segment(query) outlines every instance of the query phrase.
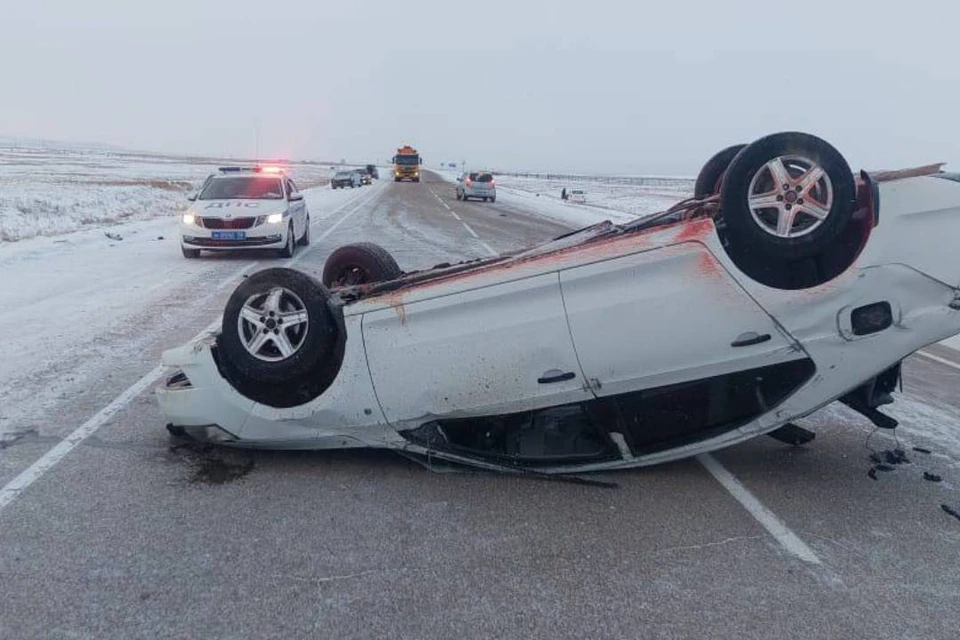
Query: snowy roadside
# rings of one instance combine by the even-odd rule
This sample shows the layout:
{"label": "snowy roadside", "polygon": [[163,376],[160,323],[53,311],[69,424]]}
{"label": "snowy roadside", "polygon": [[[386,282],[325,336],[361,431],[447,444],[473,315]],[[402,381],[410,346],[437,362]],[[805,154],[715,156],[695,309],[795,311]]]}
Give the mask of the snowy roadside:
{"label": "snowy roadside", "polygon": [[[68,147],[18,146],[0,141],[0,252],[12,243],[38,236],[56,236],[94,227],[98,228],[127,222],[175,216],[187,207],[186,195],[200,185],[205,177],[219,166],[236,162],[228,159],[181,158]],[[291,176],[305,188],[326,182],[330,172],[329,167],[303,163],[291,163]]]}
{"label": "snowy roadside", "polygon": [[[88,229],[57,237],[37,237],[0,246],[0,331],[11,338],[0,372],[0,448],[5,435],[33,427],[31,421],[70,394],[81,393],[86,386],[123,363],[135,360],[159,332],[180,326],[199,314],[205,316],[210,305],[229,292],[221,283],[244,267],[258,261],[281,263],[272,252],[260,251],[209,255],[197,260],[185,260],[180,252],[176,218],[167,217],[117,224],[108,230],[116,239],[108,238],[104,228]],[[376,186],[355,190],[333,190],[323,187],[305,190],[316,237],[322,233],[329,217],[345,205],[383,187]]]}

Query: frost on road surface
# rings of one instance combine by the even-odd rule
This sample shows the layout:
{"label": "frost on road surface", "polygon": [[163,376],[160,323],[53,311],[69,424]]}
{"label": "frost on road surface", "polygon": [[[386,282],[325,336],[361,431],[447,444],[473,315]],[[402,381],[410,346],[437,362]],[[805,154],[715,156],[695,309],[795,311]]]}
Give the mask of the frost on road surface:
{"label": "frost on road surface", "polygon": [[[533,177],[496,174],[498,201],[534,212],[546,218],[574,227],[583,227],[606,219],[616,223],[625,223],[642,216],[662,211],[693,194],[693,180],[685,178],[579,176],[568,179],[557,177]],[[587,204],[568,203],[559,198],[564,187],[569,191],[581,188],[586,194]],[[454,184],[459,172],[441,169],[437,173]]]}
{"label": "frost on road surface", "polygon": [[[51,237],[40,236],[13,242],[0,242],[0,330],[6,337],[5,357],[0,372],[0,446],[14,434],[49,428],[48,420],[58,402],[84,392],[98,380],[146,357],[153,367],[156,354],[144,355],[144,351],[164,330],[180,336],[186,323],[208,324],[222,305],[217,297],[230,292],[222,285],[246,266],[261,260],[264,267],[283,264],[272,252],[266,250],[225,254],[207,254],[199,260],[185,260],[180,253],[176,215],[166,212],[157,218],[93,228]],[[328,217],[352,201],[371,193],[371,186],[360,190],[309,189],[305,191],[316,237],[322,233]],[[143,174],[151,173],[157,165],[147,162]]]}

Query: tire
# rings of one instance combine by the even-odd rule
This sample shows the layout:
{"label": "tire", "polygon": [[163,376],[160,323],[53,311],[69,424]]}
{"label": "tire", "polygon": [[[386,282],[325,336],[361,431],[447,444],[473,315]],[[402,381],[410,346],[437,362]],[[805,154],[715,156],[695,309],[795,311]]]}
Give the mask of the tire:
{"label": "tire", "polygon": [[738,144],[723,149],[710,158],[703,166],[695,181],[694,197],[698,199],[720,193],[722,179],[729,165],[739,152],[748,145]]}
{"label": "tire", "polygon": [[483,197],[483,202],[488,202],[489,198],[487,197]]}
{"label": "tire", "polygon": [[[761,138],[740,151],[728,167],[721,186],[720,212],[725,223],[729,242],[745,253],[759,253],[772,258],[792,260],[813,257],[833,244],[851,221],[854,212],[855,184],[851,170],[841,154],[827,142],[813,135],[795,132],[783,132]],[[799,185],[806,172],[814,168],[822,169],[822,177],[810,185]],[[771,166],[778,167],[779,179],[775,179]],[[815,205],[819,213],[819,219],[810,213]],[[781,223],[793,220],[788,228],[781,228]]]}
{"label": "tire", "polygon": [[[218,351],[236,373],[243,379],[256,383],[275,384],[290,381],[309,372],[320,365],[325,358],[333,357],[342,338],[342,332],[331,307],[329,291],[314,279],[296,270],[284,268],[271,268],[253,274],[236,288],[228,301],[224,312],[221,335],[218,340]],[[295,311],[306,314],[306,321],[285,327],[274,325],[274,335],[283,335],[294,350],[284,357],[274,341],[268,340],[258,347],[250,342],[258,334],[257,325],[240,315],[245,307],[264,313],[267,321],[281,319],[280,314]],[[281,290],[277,304],[271,304],[269,300],[271,292]],[[274,316],[269,316],[270,307],[275,307]],[[264,322],[261,326],[267,331],[268,324]]]}
{"label": "tire", "polygon": [[494,196],[490,198],[490,202],[493,203],[497,202],[496,201],[496,197]]}
{"label": "tire", "polygon": [[305,247],[310,245],[311,239],[310,240],[311,227],[310,218],[308,214],[305,221],[305,228],[304,233],[300,240],[300,245]]}
{"label": "tire", "polygon": [[286,245],[278,251],[281,258],[292,258],[296,250],[296,242],[294,228],[291,223],[288,228],[287,239]]}
{"label": "tire", "polygon": [[181,249],[183,257],[189,259],[195,259],[200,257],[201,251],[200,249],[189,249],[181,245]]}
{"label": "tire", "polygon": [[401,181],[401,178],[395,177],[394,179],[395,183],[396,181],[397,183]]}
{"label": "tire", "polygon": [[461,201],[463,198],[463,196],[458,191],[456,194],[456,199],[457,201]]}
{"label": "tire", "polygon": [[403,272],[391,254],[381,247],[372,243],[363,242],[339,247],[326,259],[321,280],[326,287],[333,288],[386,281],[400,277]]}

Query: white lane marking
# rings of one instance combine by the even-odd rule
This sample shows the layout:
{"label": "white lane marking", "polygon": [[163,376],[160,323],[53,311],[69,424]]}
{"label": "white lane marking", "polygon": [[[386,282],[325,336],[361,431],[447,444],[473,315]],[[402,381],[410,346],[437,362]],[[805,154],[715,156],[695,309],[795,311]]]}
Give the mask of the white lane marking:
{"label": "white lane marking", "polygon": [[813,564],[821,564],[820,558],[772,512],[763,505],[759,500],[710,454],[701,454],[696,457],[701,464],[780,544],[786,551],[803,561]]}
{"label": "white lane marking", "polygon": [[[0,513],[25,490],[52,468],[81,443],[92,435],[112,417],[162,377],[165,370],[164,366],[158,365],[119,395],[105,407],[98,412],[0,489]],[[325,231],[318,239],[324,239],[343,222],[361,209],[363,205],[373,199],[375,193],[360,202],[353,199],[334,210],[331,216],[357,201],[357,206]],[[218,319],[192,338],[190,342],[197,340],[210,331],[215,329],[222,322]],[[309,247],[298,256],[288,261],[287,265],[292,265],[307,255],[313,247]],[[259,263],[255,262],[230,276],[230,280],[237,278],[248,269]]]}
{"label": "white lane marking", "polygon": [[0,491],[0,512],[11,503],[27,488],[40,477],[58,463],[79,444],[91,435],[116,413],[122,409],[133,399],[163,376],[164,368],[159,365],[127,389],[111,402],[3,487]]}
{"label": "white lane marking", "polygon": [[960,370],[960,364],[933,354],[924,350],[920,350],[915,353],[921,356],[945,365],[954,369]]}
{"label": "white lane marking", "polygon": [[450,213],[455,218],[461,223],[472,236],[478,240],[481,245],[491,256],[495,256],[499,255],[497,251],[492,248],[489,244],[482,240],[478,234],[435,192],[431,190],[433,194]]}

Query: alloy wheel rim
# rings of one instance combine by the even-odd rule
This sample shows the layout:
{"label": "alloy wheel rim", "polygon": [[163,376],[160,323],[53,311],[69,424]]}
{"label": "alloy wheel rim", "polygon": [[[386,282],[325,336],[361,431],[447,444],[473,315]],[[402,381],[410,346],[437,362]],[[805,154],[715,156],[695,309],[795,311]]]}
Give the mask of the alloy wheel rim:
{"label": "alloy wheel rim", "polygon": [[305,342],[309,327],[309,315],[303,302],[295,293],[283,287],[274,287],[268,291],[255,294],[249,297],[241,309],[238,319],[238,330],[241,341],[247,352],[256,359],[266,362],[277,362],[288,359],[300,350]]}
{"label": "alloy wheel rim", "polygon": [[748,205],[751,215],[758,226],[767,233],[778,238],[790,239],[807,235],[822,225],[830,215],[834,200],[833,184],[825,169],[816,162],[799,155],[785,155],[771,159],[756,171],[748,187]]}

